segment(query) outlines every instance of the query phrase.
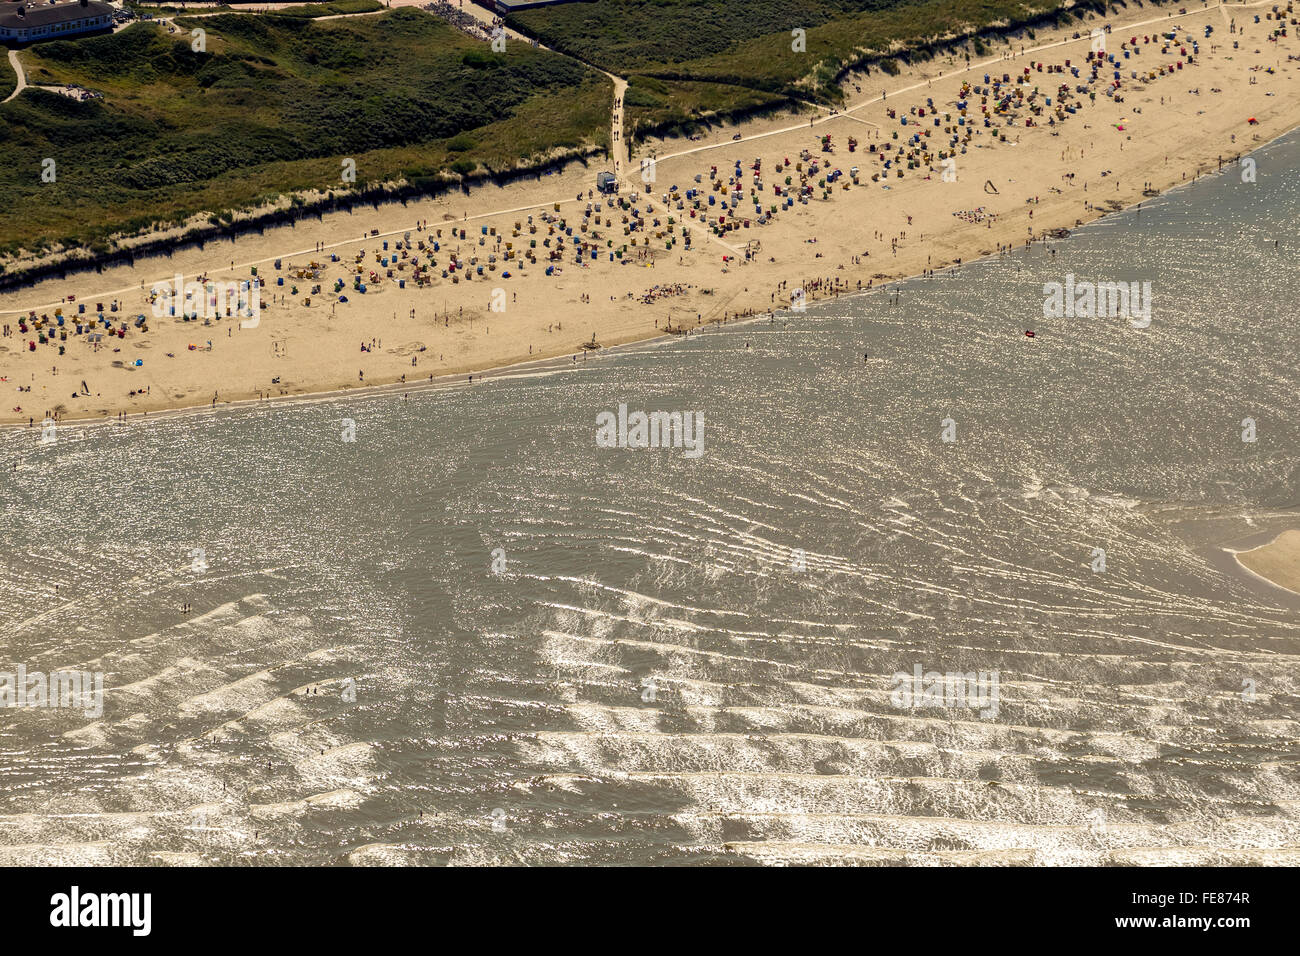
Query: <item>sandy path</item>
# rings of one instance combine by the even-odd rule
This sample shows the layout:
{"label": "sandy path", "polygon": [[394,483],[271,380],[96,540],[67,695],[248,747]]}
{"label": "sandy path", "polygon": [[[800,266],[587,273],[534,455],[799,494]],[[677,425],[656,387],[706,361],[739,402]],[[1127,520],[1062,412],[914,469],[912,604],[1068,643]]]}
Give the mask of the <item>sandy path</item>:
{"label": "sandy path", "polygon": [[27,87],[25,72],[20,61],[17,49],[9,49],[8,54],[9,62],[15,73],[17,78],[17,83],[13,92],[4,100],[0,102],[6,103],[16,98]]}
{"label": "sandy path", "polygon": [[[623,78],[603,70],[591,64],[584,64],[603,74],[613,83],[614,89],[611,105],[611,153],[614,158],[614,172],[624,186],[636,186],[631,180],[626,178],[631,175],[631,154],[624,138],[624,125],[622,99],[629,83]],[[472,3],[460,9],[476,18],[489,32],[496,28],[494,23],[495,15],[484,8]],[[563,57],[551,48],[512,29],[506,28],[507,40],[523,43]]]}
{"label": "sandy path", "polygon": [[623,98],[628,87],[627,81],[620,77],[606,74],[614,82],[613,105],[611,125],[611,151],[614,157],[615,174],[621,181],[625,180],[623,174],[631,168],[631,151],[625,139]]}

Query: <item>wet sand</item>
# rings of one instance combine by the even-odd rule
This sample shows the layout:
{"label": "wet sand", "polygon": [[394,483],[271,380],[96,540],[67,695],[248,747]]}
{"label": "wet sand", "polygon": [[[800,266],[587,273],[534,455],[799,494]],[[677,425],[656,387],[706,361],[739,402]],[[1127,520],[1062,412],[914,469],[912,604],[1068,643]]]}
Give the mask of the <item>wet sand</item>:
{"label": "wet sand", "polygon": [[1253,574],[1264,579],[1272,585],[1300,595],[1300,530],[1293,529],[1282,532],[1270,542],[1250,550],[1233,552],[1238,563]]}

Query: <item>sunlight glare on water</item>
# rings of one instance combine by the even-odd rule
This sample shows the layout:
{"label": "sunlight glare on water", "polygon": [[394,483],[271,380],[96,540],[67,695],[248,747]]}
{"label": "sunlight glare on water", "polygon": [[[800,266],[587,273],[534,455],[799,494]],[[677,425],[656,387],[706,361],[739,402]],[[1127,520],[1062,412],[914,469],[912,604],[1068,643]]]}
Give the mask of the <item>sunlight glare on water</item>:
{"label": "sunlight glare on water", "polygon": [[[179,417],[122,426],[66,427],[53,446],[24,430],[0,435],[0,621],[8,663],[36,670],[104,671],[103,716],[62,709],[7,709],[0,724],[0,863],[652,863],[675,862],[1294,862],[1299,621],[1296,603],[1222,562],[1220,544],[1293,521],[1300,478],[1294,380],[1300,349],[1289,304],[1300,300],[1295,252],[1300,141],[1293,137],[1258,153],[1261,187],[1249,191],[1228,172],[1033,249],[806,312],[627,348],[573,366],[457,387]],[[1065,277],[1152,282],[1154,322],[1139,332],[1120,319],[1043,319],[1043,284]],[[596,417],[623,404],[634,410],[702,413],[704,454],[598,447]],[[897,706],[894,673],[998,672],[998,711]],[[1240,440],[1245,417],[1257,421],[1258,442]]]}

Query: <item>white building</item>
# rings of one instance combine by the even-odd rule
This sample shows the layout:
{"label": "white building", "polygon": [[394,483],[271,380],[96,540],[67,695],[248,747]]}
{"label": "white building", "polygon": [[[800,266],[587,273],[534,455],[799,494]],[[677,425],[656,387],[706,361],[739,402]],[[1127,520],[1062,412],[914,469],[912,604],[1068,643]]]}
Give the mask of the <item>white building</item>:
{"label": "white building", "polygon": [[115,10],[110,4],[96,0],[70,0],[62,3],[3,3],[0,7],[0,43],[17,44],[62,38],[112,28]]}

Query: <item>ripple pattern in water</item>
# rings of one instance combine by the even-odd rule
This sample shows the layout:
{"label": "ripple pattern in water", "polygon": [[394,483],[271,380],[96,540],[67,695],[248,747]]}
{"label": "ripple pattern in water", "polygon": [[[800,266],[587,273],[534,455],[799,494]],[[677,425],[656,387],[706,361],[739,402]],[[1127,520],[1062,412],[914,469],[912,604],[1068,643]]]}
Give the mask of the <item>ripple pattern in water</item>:
{"label": "ripple pattern in water", "polygon": [[[1300,298],[1295,254],[1300,140],[1264,149],[1254,190],[1219,176],[1044,246],[882,293],[833,301],[796,318],[734,326],[463,387],[176,418],[120,427],[67,428],[53,447],[24,432],[0,436],[0,634],[11,666],[104,672],[103,715],[62,708],[0,713],[0,863],[1094,863],[1300,863],[1297,600],[1232,570],[1219,544],[1296,523],[1300,423],[1293,406],[1300,346],[1289,304]],[[1042,284],[1065,277],[1153,282],[1155,321],[1140,333],[1118,320],[1043,320]],[[622,403],[634,409],[703,412],[705,455],[597,448],[596,416]],[[897,706],[893,674],[921,669],[999,674],[998,711]],[[1245,417],[1257,421],[1258,442],[1240,440]],[[341,442],[344,418],[356,422],[356,442]]]}

